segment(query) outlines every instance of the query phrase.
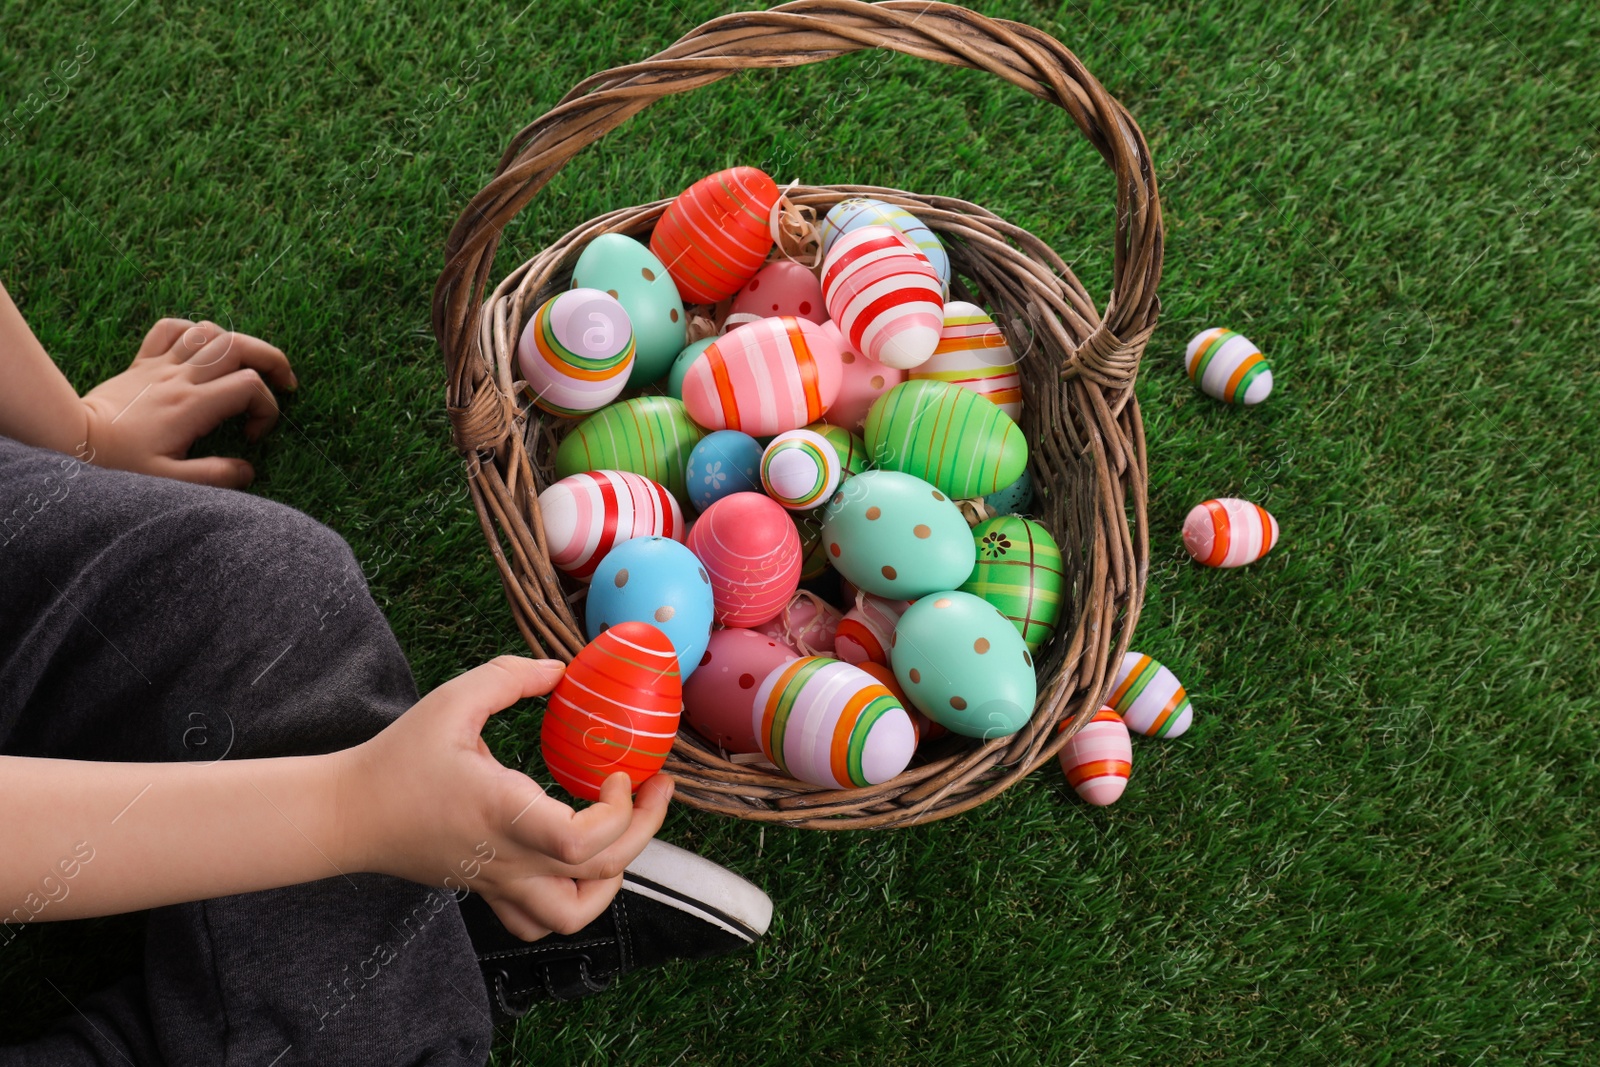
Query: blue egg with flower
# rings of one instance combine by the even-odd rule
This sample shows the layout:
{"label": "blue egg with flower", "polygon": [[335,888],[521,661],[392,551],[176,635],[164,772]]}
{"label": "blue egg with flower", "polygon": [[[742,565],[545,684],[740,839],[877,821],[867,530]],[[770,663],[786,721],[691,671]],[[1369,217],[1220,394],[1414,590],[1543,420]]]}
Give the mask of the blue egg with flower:
{"label": "blue egg with flower", "polygon": [[706,435],[691,451],[686,470],[687,494],[695,508],[703,512],[719,499],[740,492],[764,493],[760,473],[763,448],[752,436],[733,430],[719,430]]}

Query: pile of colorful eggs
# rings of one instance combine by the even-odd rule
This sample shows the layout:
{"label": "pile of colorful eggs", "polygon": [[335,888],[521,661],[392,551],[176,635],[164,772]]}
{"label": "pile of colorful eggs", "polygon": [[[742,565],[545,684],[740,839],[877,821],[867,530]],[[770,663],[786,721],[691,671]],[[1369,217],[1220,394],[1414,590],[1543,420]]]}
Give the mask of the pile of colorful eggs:
{"label": "pile of colorful eggs", "polygon": [[[761,760],[797,780],[830,789],[879,785],[904,771],[921,743],[949,733],[984,739],[1011,735],[1032,717],[1037,691],[1033,656],[1058,625],[1064,598],[1062,549],[1043,525],[1020,514],[1031,502],[1019,366],[1002,330],[980,306],[948,300],[951,261],[937,235],[903,208],[862,197],[839,202],[818,225],[819,262],[808,268],[774,248],[778,187],[759,169],[738,166],[689,187],[662,214],[647,245],[619,233],[595,237],[576,260],[571,287],[531,310],[518,341],[517,369],[528,400],[554,417],[579,419],[556,448],[556,480],[538,496],[539,519],[552,565],[588,588],[582,611],[589,640],[550,699],[541,740],[551,774],[574,795],[594,799],[606,774],[625,769],[636,786],[662,765],[678,726],[678,709],[703,738],[743,761]],[[957,501],[987,497],[986,520],[972,528]],[[715,321],[722,332],[687,344],[691,316]]]}
{"label": "pile of colorful eggs", "polygon": [[[626,770],[636,787],[663,765],[683,715],[700,736],[738,762],[762,762],[803,783],[840,790],[881,784],[903,772],[921,745],[950,734],[982,739],[1008,736],[1030,721],[1037,694],[1034,657],[1058,626],[1066,593],[1062,545],[1026,512],[1032,502],[1020,369],[1003,330],[981,306],[949,298],[951,260],[938,235],[902,207],[864,197],[840,201],[819,224],[817,263],[807,267],[774,246],[780,189],[759,169],[739,166],[695,182],[664,211],[647,244],[617,233],[595,237],[576,260],[570,287],[531,310],[517,344],[517,368],[527,399],[551,416],[577,420],[557,446],[556,480],[538,497],[538,516],[552,565],[588,589],[582,609],[589,639],[550,698],[541,743],[552,776],[575,795],[594,800],[607,774]],[[1060,762],[1072,786],[1093,805],[1120,797],[1133,763],[1129,732],[1174,739],[1194,717],[1185,689],[1164,665],[1129,651],[1098,714],[1061,749]],[[1203,564],[1232,568],[1263,556],[1278,538],[1277,521],[1256,505],[1224,498],[1197,505],[1183,526],[1184,545]],[[1238,334],[1213,329],[1191,344],[1188,372],[1210,396],[1250,405],[1264,399],[1273,381],[1262,356]],[[689,322],[705,320],[718,332],[689,342]]]}

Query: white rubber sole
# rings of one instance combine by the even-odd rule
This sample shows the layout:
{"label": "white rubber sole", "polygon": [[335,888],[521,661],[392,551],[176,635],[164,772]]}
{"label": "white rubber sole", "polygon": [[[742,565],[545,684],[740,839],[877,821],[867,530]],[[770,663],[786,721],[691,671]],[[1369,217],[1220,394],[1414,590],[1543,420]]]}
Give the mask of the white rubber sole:
{"label": "white rubber sole", "polygon": [[704,857],[658,840],[652,840],[635,860],[626,867],[623,888],[690,914],[746,941],[753,941],[765,933],[771,922],[772,900],[752,883]]}

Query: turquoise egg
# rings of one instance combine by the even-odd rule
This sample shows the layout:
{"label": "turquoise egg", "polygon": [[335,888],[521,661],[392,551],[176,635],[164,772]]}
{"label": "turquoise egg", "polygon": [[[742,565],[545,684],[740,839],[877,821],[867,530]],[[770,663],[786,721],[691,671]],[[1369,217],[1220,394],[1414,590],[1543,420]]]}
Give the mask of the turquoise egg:
{"label": "turquoise egg", "polygon": [[972,572],[976,559],[976,547],[969,528],[959,509],[944,493],[919,478],[899,472],[868,470],[845,481],[827,504],[823,517],[823,541],[827,562],[854,585],[872,594],[894,600],[912,600],[931,592],[959,587]]}
{"label": "turquoise egg", "polygon": [[669,371],[667,390],[670,396],[681,401],[684,379],[690,366],[707,347],[718,338],[712,336],[689,344],[677,355]]}
{"label": "turquoise egg", "polygon": [[1014,625],[992,605],[976,595],[952,590],[932,593],[917,600],[901,617],[891,639],[890,659],[896,678],[912,702],[932,719],[958,734],[985,739],[1010,736],[1031,719],[1038,692],[1032,656]]}
{"label": "turquoise egg", "polygon": [[573,271],[573,285],[608,292],[624,307],[633,326],[636,346],[635,361],[626,385],[632,389],[651,384],[664,376],[685,343],[687,319],[678,289],[666,269],[644,244],[621,234],[610,233],[594,238],[579,257]]}
{"label": "turquoise egg", "polygon": [[640,621],[659,628],[670,639],[678,658],[682,678],[687,678],[699,664],[708,646],[713,618],[713,596],[708,574],[691,551],[679,542],[663,537],[643,537],[624,541],[605,556],[594,573],[585,608],[586,631],[591,641],[609,627],[625,621]]}
{"label": "turquoise egg", "polygon": [[703,512],[722,497],[739,492],[763,493],[760,471],[763,448],[753,437],[736,430],[720,430],[707,434],[690,453],[686,474],[687,491],[691,502],[696,509]]}
{"label": "turquoise egg", "polygon": [[1033,481],[1029,469],[1025,468],[1022,473],[1015,482],[985,496],[984,501],[994,515],[1008,515],[1025,513],[1032,503],[1034,495]]}

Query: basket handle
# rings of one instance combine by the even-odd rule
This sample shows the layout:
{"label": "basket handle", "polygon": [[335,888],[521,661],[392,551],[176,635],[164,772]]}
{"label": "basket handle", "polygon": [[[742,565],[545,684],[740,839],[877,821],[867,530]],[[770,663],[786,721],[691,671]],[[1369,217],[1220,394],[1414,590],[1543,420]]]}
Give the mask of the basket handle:
{"label": "basket handle", "polygon": [[769,10],[731,14],[708,21],[650,59],[594,75],[573,88],[552,110],[522,130],[509,144],[491,181],[472,200],[448,235],[445,266],[433,296],[433,328],[447,365],[447,404],[457,444],[462,453],[497,452],[514,425],[511,399],[494,387],[486,360],[477,352],[481,306],[501,231],[577,152],[663,97],[708,85],[743,69],[801,66],[877,46],[953,66],[982,69],[1066,110],[1116,174],[1117,208],[1112,294],[1101,322],[1065,361],[1062,378],[1081,377],[1106,389],[1129,388],[1160,309],[1156,293],[1162,266],[1163,233],[1154,172],[1146,142],[1135,121],[1064,46],[1042,31],[1014,21],[987,18],[962,7],[919,0],[797,0]]}

